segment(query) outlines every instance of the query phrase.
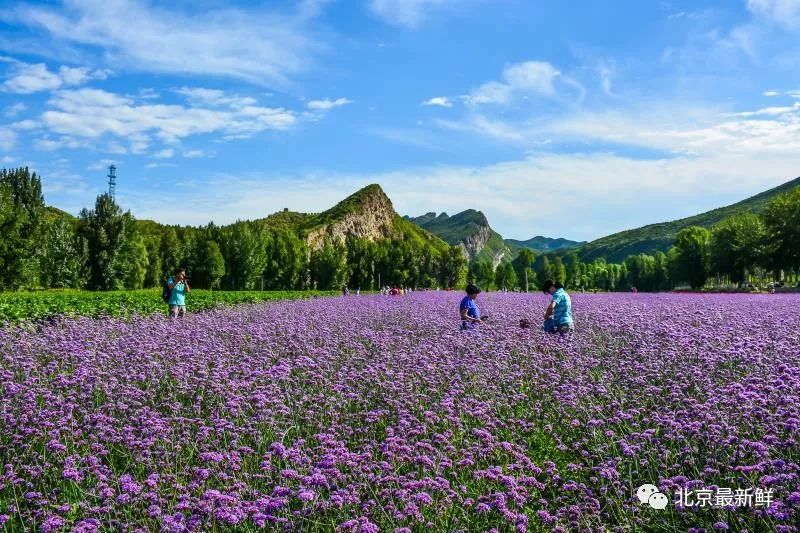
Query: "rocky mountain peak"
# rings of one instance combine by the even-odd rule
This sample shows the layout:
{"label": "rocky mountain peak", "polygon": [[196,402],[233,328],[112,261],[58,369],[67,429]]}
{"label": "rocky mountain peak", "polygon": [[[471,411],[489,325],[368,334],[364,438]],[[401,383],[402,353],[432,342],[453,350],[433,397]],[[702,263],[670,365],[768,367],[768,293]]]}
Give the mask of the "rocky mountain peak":
{"label": "rocky mountain peak", "polygon": [[332,208],[318,215],[318,225],[309,231],[307,238],[309,246],[312,250],[321,248],[327,238],[337,242],[343,242],[349,236],[374,240],[384,238],[393,238],[395,231],[395,220],[398,216],[393,207],[391,201],[379,185],[373,184],[363,188],[345,199]]}

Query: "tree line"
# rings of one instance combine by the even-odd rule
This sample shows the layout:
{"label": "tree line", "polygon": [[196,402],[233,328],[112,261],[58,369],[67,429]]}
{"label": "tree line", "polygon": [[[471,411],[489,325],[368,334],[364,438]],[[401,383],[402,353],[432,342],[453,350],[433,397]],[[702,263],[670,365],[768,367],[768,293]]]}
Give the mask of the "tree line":
{"label": "tree line", "polygon": [[92,290],[118,290],[158,287],[166,275],[180,265],[186,267],[196,288],[232,290],[339,289],[344,285],[370,290],[382,285],[398,285],[420,287],[450,287],[465,284],[468,262],[459,248],[420,242],[410,239],[382,239],[374,241],[349,237],[342,242],[328,238],[318,249],[309,249],[306,240],[291,226],[273,226],[263,221],[243,221],[223,227],[212,224],[200,227],[168,226],[137,220],[106,194],[99,195],[93,208],[84,208],[76,219],[45,207],[40,177],[26,168],[0,170],[0,290],[26,288],[82,288]]}
{"label": "tree line", "polygon": [[588,263],[582,262],[575,251],[562,255],[544,255],[537,258],[530,250],[523,250],[512,262],[493,268],[489,262],[475,262],[470,265],[468,279],[486,288],[525,290],[538,287],[545,279],[559,280],[572,289],[611,291],[628,291],[632,289],[655,292],[686,286],[696,290],[706,287],[742,286],[770,281],[797,281],[800,270],[800,187],[774,198],[767,206],[763,214],[743,212],[724,219],[709,229],[697,226],[688,227],[677,233],[673,246],[666,252],[630,255],[622,263],[611,263],[598,259]]}
{"label": "tree line", "polygon": [[83,288],[93,290],[114,290],[156,287],[162,283],[166,273],[181,265],[187,267],[195,287],[229,290],[339,289],[344,285],[369,291],[385,284],[418,287],[460,287],[467,281],[476,283],[484,289],[534,290],[546,279],[560,280],[572,290],[628,291],[634,287],[643,291],[662,291],[685,285],[698,290],[708,285],[744,285],[756,280],[796,279],[800,268],[800,188],[774,198],[762,215],[746,212],[729,217],[709,229],[695,226],[681,230],[669,252],[631,255],[619,264],[600,259],[583,263],[576,251],[561,255],[537,255],[524,248],[514,260],[496,265],[484,260],[468,263],[461,248],[435,245],[410,238],[370,240],[349,237],[342,241],[328,239],[313,251],[295,227],[258,221],[243,221],[223,227],[210,224],[200,227],[165,226],[149,221],[138,221],[106,194],[98,196],[93,208],[82,209],[77,219],[45,207],[39,176],[25,168],[0,171],[0,289],[41,288]]}

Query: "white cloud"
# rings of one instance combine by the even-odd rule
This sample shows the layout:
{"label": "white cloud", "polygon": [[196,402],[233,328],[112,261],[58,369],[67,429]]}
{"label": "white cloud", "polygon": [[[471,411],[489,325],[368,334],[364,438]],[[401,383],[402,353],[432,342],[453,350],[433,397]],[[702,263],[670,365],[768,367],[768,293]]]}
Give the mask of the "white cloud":
{"label": "white cloud", "polygon": [[792,106],[772,107],[763,108],[753,111],[733,113],[728,116],[741,117],[768,116],[777,116],[786,115],[798,110],[800,110],[800,101]]}
{"label": "white cloud", "polygon": [[10,156],[5,156],[1,158],[0,159],[0,163],[5,164],[9,164],[14,162],[15,160],[16,159]]}
{"label": "white cloud", "polygon": [[[74,68],[63,66],[61,66],[59,70],[59,74],[63,84],[67,86],[74,86],[83,84],[90,79],[89,68]],[[101,77],[105,78],[104,72]]]}
{"label": "white cloud", "polygon": [[[113,138],[105,150],[111,153],[124,153],[129,150],[134,153],[142,153],[147,150],[153,137],[168,142],[175,142],[188,136],[202,134],[220,134],[227,138],[244,138],[266,130],[286,130],[297,122],[296,114],[282,108],[273,108],[250,105],[235,108],[227,108],[138,103],[133,98],[95,89],[84,88],[76,90],[63,90],[56,93],[49,101],[49,109],[42,113],[40,120],[43,128],[54,134],[97,141],[106,135]],[[40,146],[53,147],[53,141],[47,141]],[[128,143],[127,150],[120,142]]]}
{"label": "white cloud", "polygon": [[54,194],[65,195],[84,195],[89,193],[88,185],[81,175],[71,172],[63,168],[51,168],[44,173],[45,177],[42,181],[42,188],[45,196]]}
{"label": "white cloud", "polygon": [[94,171],[105,170],[111,165],[115,165],[119,162],[111,159],[102,159],[94,163],[90,164],[87,168]]}
{"label": "white cloud", "polygon": [[18,130],[31,130],[36,129],[40,127],[40,123],[36,121],[29,119],[18,121],[11,124],[11,127]]}
{"label": "white cloud", "polygon": [[410,28],[414,28],[420,25],[432,9],[462,3],[458,0],[370,0],[368,5],[370,10],[376,15],[391,24]]}
{"label": "white cloud", "polygon": [[15,147],[17,140],[17,134],[10,129],[6,128],[0,128],[0,150],[11,151]]}
{"label": "white cloud", "polygon": [[105,148],[104,151],[111,154],[120,155],[124,155],[128,153],[128,149],[123,146],[117,140],[111,140]]}
{"label": "white cloud", "polygon": [[154,89],[150,88],[144,88],[140,89],[138,94],[139,98],[147,100],[152,99],[156,99],[160,97],[160,93]]}
{"label": "white cloud", "polygon": [[773,90],[770,90],[763,92],[762,95],[768,97],[780,96],[781,93],[777,91]]}
{"label": "white cloud", "polygon": [[224,76],[242,79],[265,85],[287,86],[291,77],[308,69],[312,57],[322,48],[318,41],[307,29],[308,13],[283,14],[260,7],[240,8],[223,6],[213,9],[190,8],[182,9],[175,3],[158,5],[142,0],[70,0],[61,7],[23,5],[4,11],[0,16],[6,21],[44,30],[54,42],[102,49],[110,64],[124,68],[132,68],[150,72]]}
{"label": "white cloud", "polygon": [[[724,205],[781,183],[795,176],[800,162],[800,150],[790,154],[758,154],[714,153],[701,157],[686,155],[656,159],[630,158],[610,153],[576,154],[538,154],[522,159],[481,166],[459,166],[439,165],[407,168],[378,174],[316,174],[284,176],[256,175],[247,177],[222,175],[208,181],[206,189],[213,188],[215,195],[207,195],[200,189],[192,189],[182,196],[185,212],[167,213],[154,207],[150,198],[144,196],[132,204],[135,215],[170,223],[202,224],[212,220],[218,223],[232,222],[238,218],[258,218],[286,207],[295,210],[314,212],[328,208],[353,191],[369,183],[381,183],[399,213],[415,215],[428,211],[458,211],[464,208],[463,197],[480,198],[478,207],[486,213],[493,226],[506,237],[526,238],[538,234],[583,239],[590,239],[628,228],[689,215]],[[559,202],[543,202],[541,191],[557,187]],[[577,214],[565,221],[564,212]],[[461,194],[453,196],[452,190],[459,190]]]}
{"label": "white cloud", "polygon": [[434,123],[443,128],[459,132],[476,134],[505,142],[522,143],[526,141],[528,137],[532,137],[536,134],[530,131],[527,126],[509,123],[498,119],[494,119],[478,114],[472,114],[464,119],[456,121],[450,120],[436,120]]}
{"label": "white cloud", "polygon": [[429,129],[419,128],[402,128],[380,127],[369,127],[365,130],[371,135],[385,139],[395,143],[418,147],[428,150],[441,150],[443,142],[448,140],[436,132]]}
{"label": "white cloud", "polygon": [[613,96],[612,87],[614,72],[613,67],[605,63],[601,63],[598,67],[598,73],[600,77],[601,83],[603,90],[606,95]]}
{"label": "white cloud", "polygon": [[63,81],[57,74],[50,72],[45,64],[41,63],[32,65],[22,64],[16,65],[12,70],[12,75],[2,84],[5,91],[22,94],[27,94],[40,91],[57,89],[62,86]]}
{"label": "white cloud", "polygon": [[546,129],[568,140],[601,141],[667,151],[678,154],[691,154],[697,157],[715,157],[720,154],[738,155],[757,158],[775,154],[784,154],[787,159],[793,159],[793,153],[800,150],[800,106],[767,108],[736,113],[725,113],[713,108],[693,109],[689,108],[645,106],[623,110],[597,113],[585,112],[549,125]]}
{"label": "white cloud", "polygon": [[800,0],[747,0],[747,6],[750,11],[775,23],[786,27],[790,29],[796,29],[800,28]]}
{"label": "white cloud", "polygon": [[205,156],[205,152],[202,150],[189,150],[185,152],[181,155],[185,158],[200,158]]}
{"label": "white cloud", "polygon": [[452,107],[452,103],[448,97],[433,97],[423,102],[422,105],[427,106],[431,106]]}
{"label": "white cloud", "polygon": [[37,149],[43,151],[55,151],[60,149],[63,147],[63,143],[60,141],[47,138],[43,138],[41,139],[37,139],[34,144]]}
{"label": "white cloud", "polygon": [[81,85],[92,79],[103,79],[107,74],[103,71],[93,71],[85,67],[75,67],[61,66],[57,72],[51,72],[44,63],[29,64],[20,62],[13,62],[10,75],[2,85],[4,91],[20,94],[28,94],[36,92],[54,90],[64,87]]}
{"label": "white cloud", "polygon": [[165,159],[172,158],[174,155],[174,150],[172,149],[163,149],[153,154],[153,157],[157,159]]}
{"label": "white cloud", "polygon": [[252,106],[256,104],[257,100],[251,97],[242,97],[238,95],[231,96],[226,94],[224,91],[216,89],[198,88],[190,88],[184,87],[174,91],[188,98],[188,101],[197,105],[203,105],[227,107],[238,108],[240,109],[247,106]]}
{"label": "white cloud", "polygon": [[484,84],[473,91],[463,99],[470,105],[485,104],[509,104],[516,96],[537,95],[551,97],[556,96],[556,81],[560,79],[562,83],[574,88],[578,88],[582,94],[584,89],[575,81],[560,72],[548,62],[540,61],[528,61],[507,66],[502,73],[502,81],[492,81]]}
{"label": "white cloud", "polygon": [[20,113],[26,110],[27,106],[22,103],[17,103],[5,108],[4,115],[9,118],[16,117]]}
{"label": "white cloud", "polygon": [[345,98],[339,98],[335,100],[326,99],[320,100],[315,100],[309,101],[307,105],[309,109],[317,111],[326,111],[336,107],[338,107],[353,103],[352,100]]}
{"label": "white cloud", "polygon": [[145,168],[149,169],[162,168],[173,167],[177,166],[176,164],[172,163],[166,163],[162,162],[156,163],[157,162],[152,162],[145,165]]}

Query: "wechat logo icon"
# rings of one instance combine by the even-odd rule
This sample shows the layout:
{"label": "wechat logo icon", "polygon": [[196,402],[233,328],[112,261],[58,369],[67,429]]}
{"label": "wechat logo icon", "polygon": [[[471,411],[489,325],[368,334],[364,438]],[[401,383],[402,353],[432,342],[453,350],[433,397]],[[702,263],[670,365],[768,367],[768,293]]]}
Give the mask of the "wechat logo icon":
{"label": "wechat logo icon", "polygon": [[654,509],[661,510],[665,509],[669,502],[668,497],[659,491],[658,487],[651,484],[644,484],[638,488],[636,494],[641,504],[647,504]]}

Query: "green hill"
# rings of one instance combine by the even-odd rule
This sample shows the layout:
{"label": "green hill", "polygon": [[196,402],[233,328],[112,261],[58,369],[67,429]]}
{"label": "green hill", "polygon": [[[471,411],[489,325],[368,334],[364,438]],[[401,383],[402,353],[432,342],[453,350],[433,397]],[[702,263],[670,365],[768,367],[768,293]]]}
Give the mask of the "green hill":
{"label": "green hill", "polygon": [[[329,209],[319,213],[300,213],[285,209],[252,222],[268,229],[289,229],[308,241],[312,249],[327,236],[341,241],[350,235],[371,240],[383,239],[404,240],[415,246],[431,247],[441,252],[447,249],[448,245],[441,239],[418,226],[409,222],[395,212],[391,202],[379,185],[373,184],[360,189]],[[181,226],[163,224],[152,220],[136,219],[136,224],[141,233],[147,236],[160,236],[164,229],[170,226],[178,230]],[[77,218],[57,208],[48,206],[45,215],[48,223],[61,217],[77,223]]]}
{"label": "green hill", "polygon": [[538,254],[543,254],[570,250],[578,248],[586,244],[586,241],[581,242],[560,238],[550,238],[541,236],[537,236],[530,239],[523,241],[512,239],[505,239],[505,242],[514,253],[515,256],[521,249],[526,248],[531,250]]}
{"label": "green hill", "polygon": [[490,261],[494,264],[512,260],[512,251],[503,240],[502,236],[491,228],[485,215],[479,211],[469,209],[449,217],[446,213],[437,214],[430,212],[418,217],[405,217],[406,220],[435,235],[452,246],[461,245],[471,260],[481,260]]}
{"label": "green hill", "polygon": [[269,227],[286,227],[294,230],[307,240],[312,249],[319,246],[327,238],[342,241],[349,236],[364,238],[371,240],[385,239],[396,240],[404,240],[416,246],[430,246],[440,251],[446,250],[448,246],[443,240],[404,219],[396,213],[390,200],[379,185],[372,184],[352,194],[331,208],[320,213],[305,214],[284,210],[261,220]]}
{"label": "green hill", "polygon": [[579,254],[582,260],[588,262],[602,257],[610,262],[620,262],[630,255],[642,253],[652,254],[657,251],[666,251],[671,247],[678,232],[688,226],[700,226],[708,228],[728,217],[744,212],[762,213],[770,201],[778,195],[800,186],[800,177],[779,186],[734,204],[716,209],[693,216],[673,221],[653,224],[613,234],[590,242],[580,249]]}

